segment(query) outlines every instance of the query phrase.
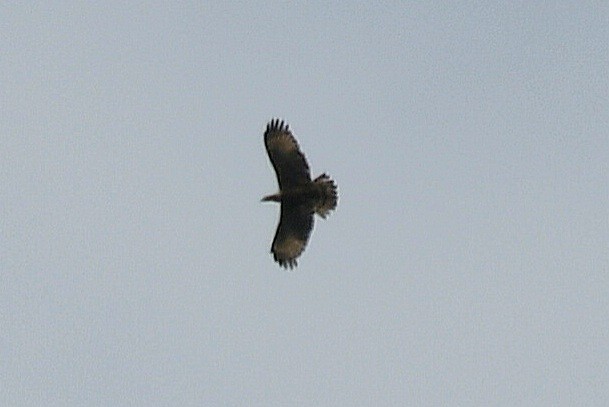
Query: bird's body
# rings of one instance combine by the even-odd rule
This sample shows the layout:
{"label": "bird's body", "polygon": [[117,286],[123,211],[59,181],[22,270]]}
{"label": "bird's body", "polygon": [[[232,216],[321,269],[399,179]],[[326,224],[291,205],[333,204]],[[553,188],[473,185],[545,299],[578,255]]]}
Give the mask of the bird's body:
{"label": "bird's body", "polygon": [[277,175],[280,191],[275,194],[264,197],[261,201],[272,201],[281,203],[281,211],[280,220],[271,249],[275,260],[283,267],[292,268],[297,265],[296,258],[304,251],[313,226],[313,218],[315,213],[324,218],[336,207],[338,198],[335,184],[325,173],[315,179],[311,180],[308,164],[289,128],[284,122],[275,119],[268,123],[264,136],[265,146],[270,159]]}

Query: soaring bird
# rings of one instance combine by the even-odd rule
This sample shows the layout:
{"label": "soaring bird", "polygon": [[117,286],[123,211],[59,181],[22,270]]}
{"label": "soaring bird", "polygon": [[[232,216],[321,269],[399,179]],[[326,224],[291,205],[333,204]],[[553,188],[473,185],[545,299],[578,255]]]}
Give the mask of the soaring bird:
{"label": "soaring bird", "polygon": [[337,207],[338,198],[336,185],[325,172],[312,181],[308,164],[287,124],[283,120],[273,119],[267,124],[264,139],[265,146],[269,157],[277,176],[279,187],[278,193],[263,197],[262,201],[272,201],[281,203],[279,223],[270,249],[275,261],[282,267],[291,269],[297,266],[297,258],[301,255],[305,248],[313,227],[315,213],[325,219],[329,212]]}

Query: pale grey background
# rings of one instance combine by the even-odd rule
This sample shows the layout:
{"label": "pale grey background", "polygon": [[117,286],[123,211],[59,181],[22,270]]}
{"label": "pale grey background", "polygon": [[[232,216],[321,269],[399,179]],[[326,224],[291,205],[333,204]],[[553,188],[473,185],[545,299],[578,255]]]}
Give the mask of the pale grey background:
{"label": "pale grey background", "polygon": [[[605,2],[315,2],[297,5],[284,2],[114,2],[4,2],[0,7],[0,166],[0,406],[185,406],[216,405],[277,406],[399,406],[403,405],[500,406],[609,405],[609,5]],[[319,221],[296,273],[279,270],[268,253],[278,216],[278,206],[259,203],[260,196],[276,191],[276,182],[261,141],[264,125],[274,115],[289,121],[316,174],[327,170],[340,184],[340,208],[326,221]]]}

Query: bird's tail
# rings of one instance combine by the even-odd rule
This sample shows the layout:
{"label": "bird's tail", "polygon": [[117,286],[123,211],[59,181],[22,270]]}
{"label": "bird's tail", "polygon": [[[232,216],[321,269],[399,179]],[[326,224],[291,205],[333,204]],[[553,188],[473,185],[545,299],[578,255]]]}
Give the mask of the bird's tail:
{"label": "bird's tail", "polygon": [[337,188],[336,184],[334,182],[326,173],[322,174],[314,180],[315,184],[320,186],[320,199],[315,207],[315,212],[320,216],[325,219],[331,210],[333,210],[336,208],[338,199]]}

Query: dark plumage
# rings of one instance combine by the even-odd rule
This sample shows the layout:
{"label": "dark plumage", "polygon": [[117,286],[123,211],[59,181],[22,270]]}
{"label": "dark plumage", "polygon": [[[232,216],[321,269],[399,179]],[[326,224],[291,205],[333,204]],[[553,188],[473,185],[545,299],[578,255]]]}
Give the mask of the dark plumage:
{"label": "dark plumage", "polygon": [[315,212],[324,219],[337,205],[337,189],[335,183],[324,173],[312,181],[309,168],[306,160],[288,126],[277,118],[268,122],[264,136],[265,147],[277,176],[280,192],[264,197],[261,201],[273,201],[281,203],[281,211],[279,223],[271,248],[275,261],[284,267],[291,269],[297,265],[296,259],[301,255],[305,248],[313,227]]}

